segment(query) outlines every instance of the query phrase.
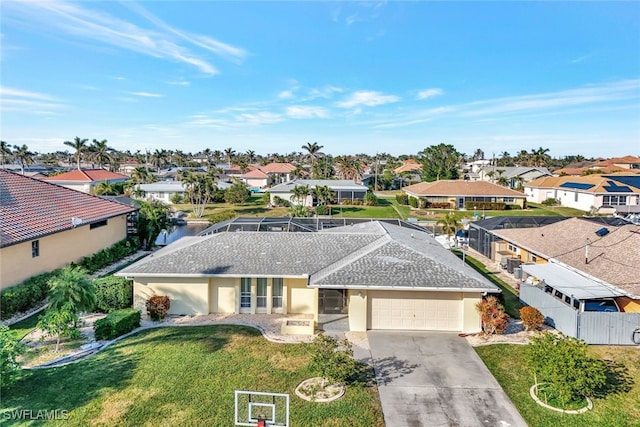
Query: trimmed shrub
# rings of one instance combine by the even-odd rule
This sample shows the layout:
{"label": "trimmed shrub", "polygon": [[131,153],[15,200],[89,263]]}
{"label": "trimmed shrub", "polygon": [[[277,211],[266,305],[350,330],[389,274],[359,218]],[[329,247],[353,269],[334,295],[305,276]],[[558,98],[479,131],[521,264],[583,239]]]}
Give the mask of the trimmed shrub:
{"label": "trimmed shrub", "polygon": [[[493,202],[471,201],[466,201],[465,204],[465,209],[470,210],[506,210],[507,206],[504,202]],[[515,205],[519,210],[519,206]]]}
{"label": "trimmed shrub", "polygon": [[520,316],[527,331],[534,330],[539,330],[544,322],[544,317],[540,311],[536,307],[527,306],[519,309]]}
{"label": "trimmed shrub", "polygon": [[403,205],[408,205],[409,201],[408,195],[405,193],[400,193],[395,195],[398,204]]}
{"label": "trimmed shrub", "polygon": [[414,208],[417,208],[418,206],[418,199],[414,197],[410,197],[408,200],[410,206]]}
{"label": "trimmed shrub", "polygon": [[427,199],[419,199],[418,203],[418,207],[421,209],[429,208],[431,204],[430,203]]}
{"label": "trimmed shrub", "polygon": [[493,296],[489,296],[476,304],[476,309],[481,315],[482,329],[486,335],[501,334],[505,331],[509,321],[509,315],[504,310],[504,306]]}
{"label": "trimmed shrub", "polygon": [[148,314],[152,320],[156,321],[164,319],[170,308],[170,300],[168,296],[153,295],[146,302],[146,308]]}
{"label": "trimmed shrub", "polygon": [[367,192],[364,197],[364,204],[368,206],[375,206],[377,203],[377,199],[376,195],[372,192]]}
{"label": "trimmed shrub", "polygon": [[433,202],[435,203],[431,203],[429,207],[431,208],[438,209],[451,209],[452,207],[451,203],[447,202]]}
{"label": "trimmed shrub", "polygon": [[560,205],[560,201],[554,198],[548,198],[541,202],[542,205],[549,206],[555,206]]}
{"label": "trimmed shrub", "polygon": [[129,332],[140,326],[141,315],[139,310],[129,309],[125,309],[121,310],[117,310],[110,313],[104,318],[96,321],[94,324],[95,339],[99,340],[110,340]]}
{"label": "trimmed shrub", "polygon": [[108,248],[102,250],[90,256],[84,258],[79,264],[81,266],[85,268],[89,273],[93,273],[104,267],[127,256],[136,252],[140,247],[139,239],[134,237],[130,237],[119,242]]}
{"label": "trimmed shrub", "polygon": [[95,310],[99,312],[106,313],[122,309],[130,308],[133,303],[133,285],[131,281],[123,277],[109,276],[93,280],[96,296],[96,303]]}
{"label": "trimmed shrub", "polygon": [[330,209],[328,206],[324,205],[319,205],[314,208],[316,215],[329,215],[330,213]]}
{"label": "trimmed shrub", "polygon": [[171,203],[175,204],[179,204],[183,202],[183,198],[181,194],[179,193],[174,193],[170,198]]}

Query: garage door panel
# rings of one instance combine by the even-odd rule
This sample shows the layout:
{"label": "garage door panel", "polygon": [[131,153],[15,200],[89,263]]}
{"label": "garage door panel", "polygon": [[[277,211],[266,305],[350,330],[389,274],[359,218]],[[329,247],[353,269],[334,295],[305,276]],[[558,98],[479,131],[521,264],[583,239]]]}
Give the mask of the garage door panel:
{"label": "garage door panel", "polygon": [[461,331],[461,323],[462,295],[458,293],[431,292],[369,291],[368,311],[369,315],[369,325],[370,329],[423,330]]}

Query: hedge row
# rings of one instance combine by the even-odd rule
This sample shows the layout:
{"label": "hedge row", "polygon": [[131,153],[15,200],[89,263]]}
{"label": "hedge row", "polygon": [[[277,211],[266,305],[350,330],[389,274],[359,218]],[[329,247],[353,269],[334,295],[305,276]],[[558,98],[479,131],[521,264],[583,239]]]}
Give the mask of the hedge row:
{"label": "hedge row", "polygon": [[93,282],[96,294],[96,302],[95,311],[104,313],[108,313],[117,310],[129,308],[133,305],[133,282],[123,277],[108,276],[108,277],[95,279]]}
{"label": "hedge row", "polygon": [[490,202],[472,201],[468,201],[464,203],[467,210],[506,210],[506,204],[502,202]]}
{"label": "hedge row", "polygon": [[140,240],[136,237],[130,237],[119,242],[108,248],[102,250],[90,256],[83,258],[79,265],[85,268],[89,273],[93,273],[123,258],[136,252],[140,247]]}
{"label": "hedge row", "polygon": [[[4,320],[13,316],[17,313],[24,312],[43,304],[48,294],[48,281],[56,275],[57,275],[59,270],[54,271],[41,274],[30,278],[21,284],[4,289],[0,293],[0,319]],[[139,241],[136,237],[123,240],[110,247],[82,260],[78,265],[85,268],[90,274],[124,257],[137,251],[139,247]]]}
{"label": "hedge row", "polygon": [[48,293],[48,281],[57,274],[58,270],[52,272],[46,273],[31,277],[21,284],[3,290],[0,294],[0,319],[5,320],[20,312],[25,312],[42,304],[46,298]]}
{"label": "hedge row", "polygon": [[125,309],[121,310],[117,310],[110,313],[104,318],[96,321],[94,324],[95,339],[99,340],[110,340],[129,332],[140,326],[141,314],[139,310],[131,309]]}

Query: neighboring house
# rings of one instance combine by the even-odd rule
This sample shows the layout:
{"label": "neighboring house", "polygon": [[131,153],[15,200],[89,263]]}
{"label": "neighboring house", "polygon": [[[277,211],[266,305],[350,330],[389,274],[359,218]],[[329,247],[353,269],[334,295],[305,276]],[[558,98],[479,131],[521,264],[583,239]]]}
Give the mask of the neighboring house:
{"label": "neighboring house", "polygon": [[171,301],[170,314],[183,315],[216,313],[281,314],[306,314],[317,322],[321,315],[340,313],[348,316],[350,331],[365,331],[369,329],[434,330],[474,333],[480,331],[480,318],[475,306],[486,292],[499,292],[498,288],[439,244],[427,233],[376,221],[315,232],[222,232],[198,237],[186,237],[123,269],[115,275],[134,279],[134,307],[142,307],[151,295],[167,295]]}
{"label": "neighboring house", "polygon": [[551,174],[547,168],[537,167],[530,167],[518,166],[514,167],[500,166],[486,166],[478,171],[478,175],[480,180],[488,181],[494,183],[499,183],[504,182],[505,185],[511,189],[522,188],[524,184],[539,178],[547,176],[551,176]]}
{"label": "neighboring house", "polygon": [[[640,326],[640,277],[637,272],[640,261],[640,226],[629,224],[618,226],[607,225],[603,227],[602,223],[581,218],[572,218],[537,228],[494,230],[496,254],[518,259],[522,264],[517,268],[522,270],[525,282],[521,287],[520,299],[525,303],[536,307],[547,317],[547,321],[565,334],[583,339],[591,344],[634,344],[631,340],[634,330]],[[623,313],[589,313],[589,305],[603,301],[614,301]]]}
{"label": "neighboring house", "polygon": [[560,169],[554,170],[553,174],[556,176],[562,176],[566,175],[579,176],[585,175],[591,173],[609,174],[619,172],[625,172],[640,173],[640,157],[630,156],[623,156],[625,157],[606,159],[598,159],[594,161],[584,161],[571,164],[564,168]]}
{"label": "neighboring house", "polygon": [[57,269],[71,262],[78,262],[84,257],[109,247],[127,237],[127,217],[137,211],[135,208],[117,202],[104,200],[100,198],[40,180],[34,179],[0,169],[0,289],[21,283],[31,276]]}
{"label": "neighboring house", "polygon": [[423,182],[404,187],[402,190],[410,197],[426,200],[429,204],[448,205],[450,209],[472,209],[473,202],[504,203],[508,205],[516,205],[522,208],[525,206],[525,196],[521,193],[511,189],[495,184],[483,181],[445,180],[430,182]]}
{"label": "neighboring house", "polygon": [[144,193],[143,198],[157,200],[171,205],[171,202],[172,197],[177,194],[184,198],[186,191],[184,184],[180,181],[161,181],[153,183],[141,184],[138,186]]}
{"label": "neighboring house", "polygon": [[395,174],[401,177],[401,186],[408,182],[408,183],[421,182],[422,164],[418,163],[413,159],[407,159],[402,165],[394,169]]}
{"label": "neighboring house", "polygon": [[260,170],[268,175],[271,179],[270,183],[277,184],[284,183],[289,181],[293,179],[292,173],[296,168],[296,166],[290,163],[283,163],[273,162],[264,166],[260,166]]}
{"label": "neighboring house", "polygon": [[129,160],[119,164],[118,170],[119,172],[130,176],[133,171],[138,167],[142,166],[146,166],[144,164],[140,164],[135,160]]}
{"label": "neighboring house", "polygon": [[199,173],[204,173],[207,171],[201,167],[169,167],[171,168],[161,169],[157,174],[158,178],[163,181],[179,181],[182,175],[188,172]]}
{"label": "neighboring house", "polygon": [[43,181],[45,181],[63,186],[67,188],[87,193],[91,193],[94,187],[101,183],[117,183],[129,181],[129,176],[102,169],[76,169],[68,172],[53,176],[44,178]]}
{"label": "neighboring house", "polygon": [[318,187],[325,186],[329,187],[333,192],[334,203],[338,204],[349,203],[358,200],[363,200],[368,190],[365,185],[355,183],[353,180],[313,180],[297,179],[285,183],[273,186],[269,189],[271,200],[271,204],[275,205],[275,197],[279,197],[294,204],[302,204],[308,207],[313,206],[313,198],[310,194],[303,203],[296,201],[292,201],[293,189],[297,186],[307,186],[311,189]]}
{"label": "neighboring house", "polygon": [[[493,234],[501,239],[497,244],[497,252],[508,251],[525,263],[546,263],[552,260],[566,265],[594,278],[598,278],[619,294],[625,294],[636,302],[632,304],[633,310],[640,312],[640,277],[637,269],[640,264],[640,226],[631,224],[621,226],[603,225],[602,223],[582,218],[569,218],[569,219],[537,228],[529,228],[494,230]],[[626,306],[630,301],[624,300],[621,305]]]}
{"label": "neighboring house", "polygon": [[248,187],[261,189],[266,188],[269,184],[270,176],[261,170],[257,168],[243,174],[241,177],[241,181],[245,183]]}
{"label": "neighboring house", "polygon": [[548,199],[557,199],[562,206],[588,211],[605,207],[619,207],[624,211],[628,207],[640,206],[640,175],[615,174],[613,175],[590,175],[578,177],[574,176],[546,177],[532,181],[524,186],[524,193],[528,201],[540,203]]}

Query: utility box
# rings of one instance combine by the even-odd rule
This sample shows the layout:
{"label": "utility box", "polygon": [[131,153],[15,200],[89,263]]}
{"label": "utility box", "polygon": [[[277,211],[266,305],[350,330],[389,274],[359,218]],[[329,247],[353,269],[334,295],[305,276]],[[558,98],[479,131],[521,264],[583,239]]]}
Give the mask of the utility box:
{"label": "utility box", "polygon": [[520,266],[521,262],[522,261],[518,258],[508,258],[507,261],[507,271],[511,274],[513,274],[515,268]]}

